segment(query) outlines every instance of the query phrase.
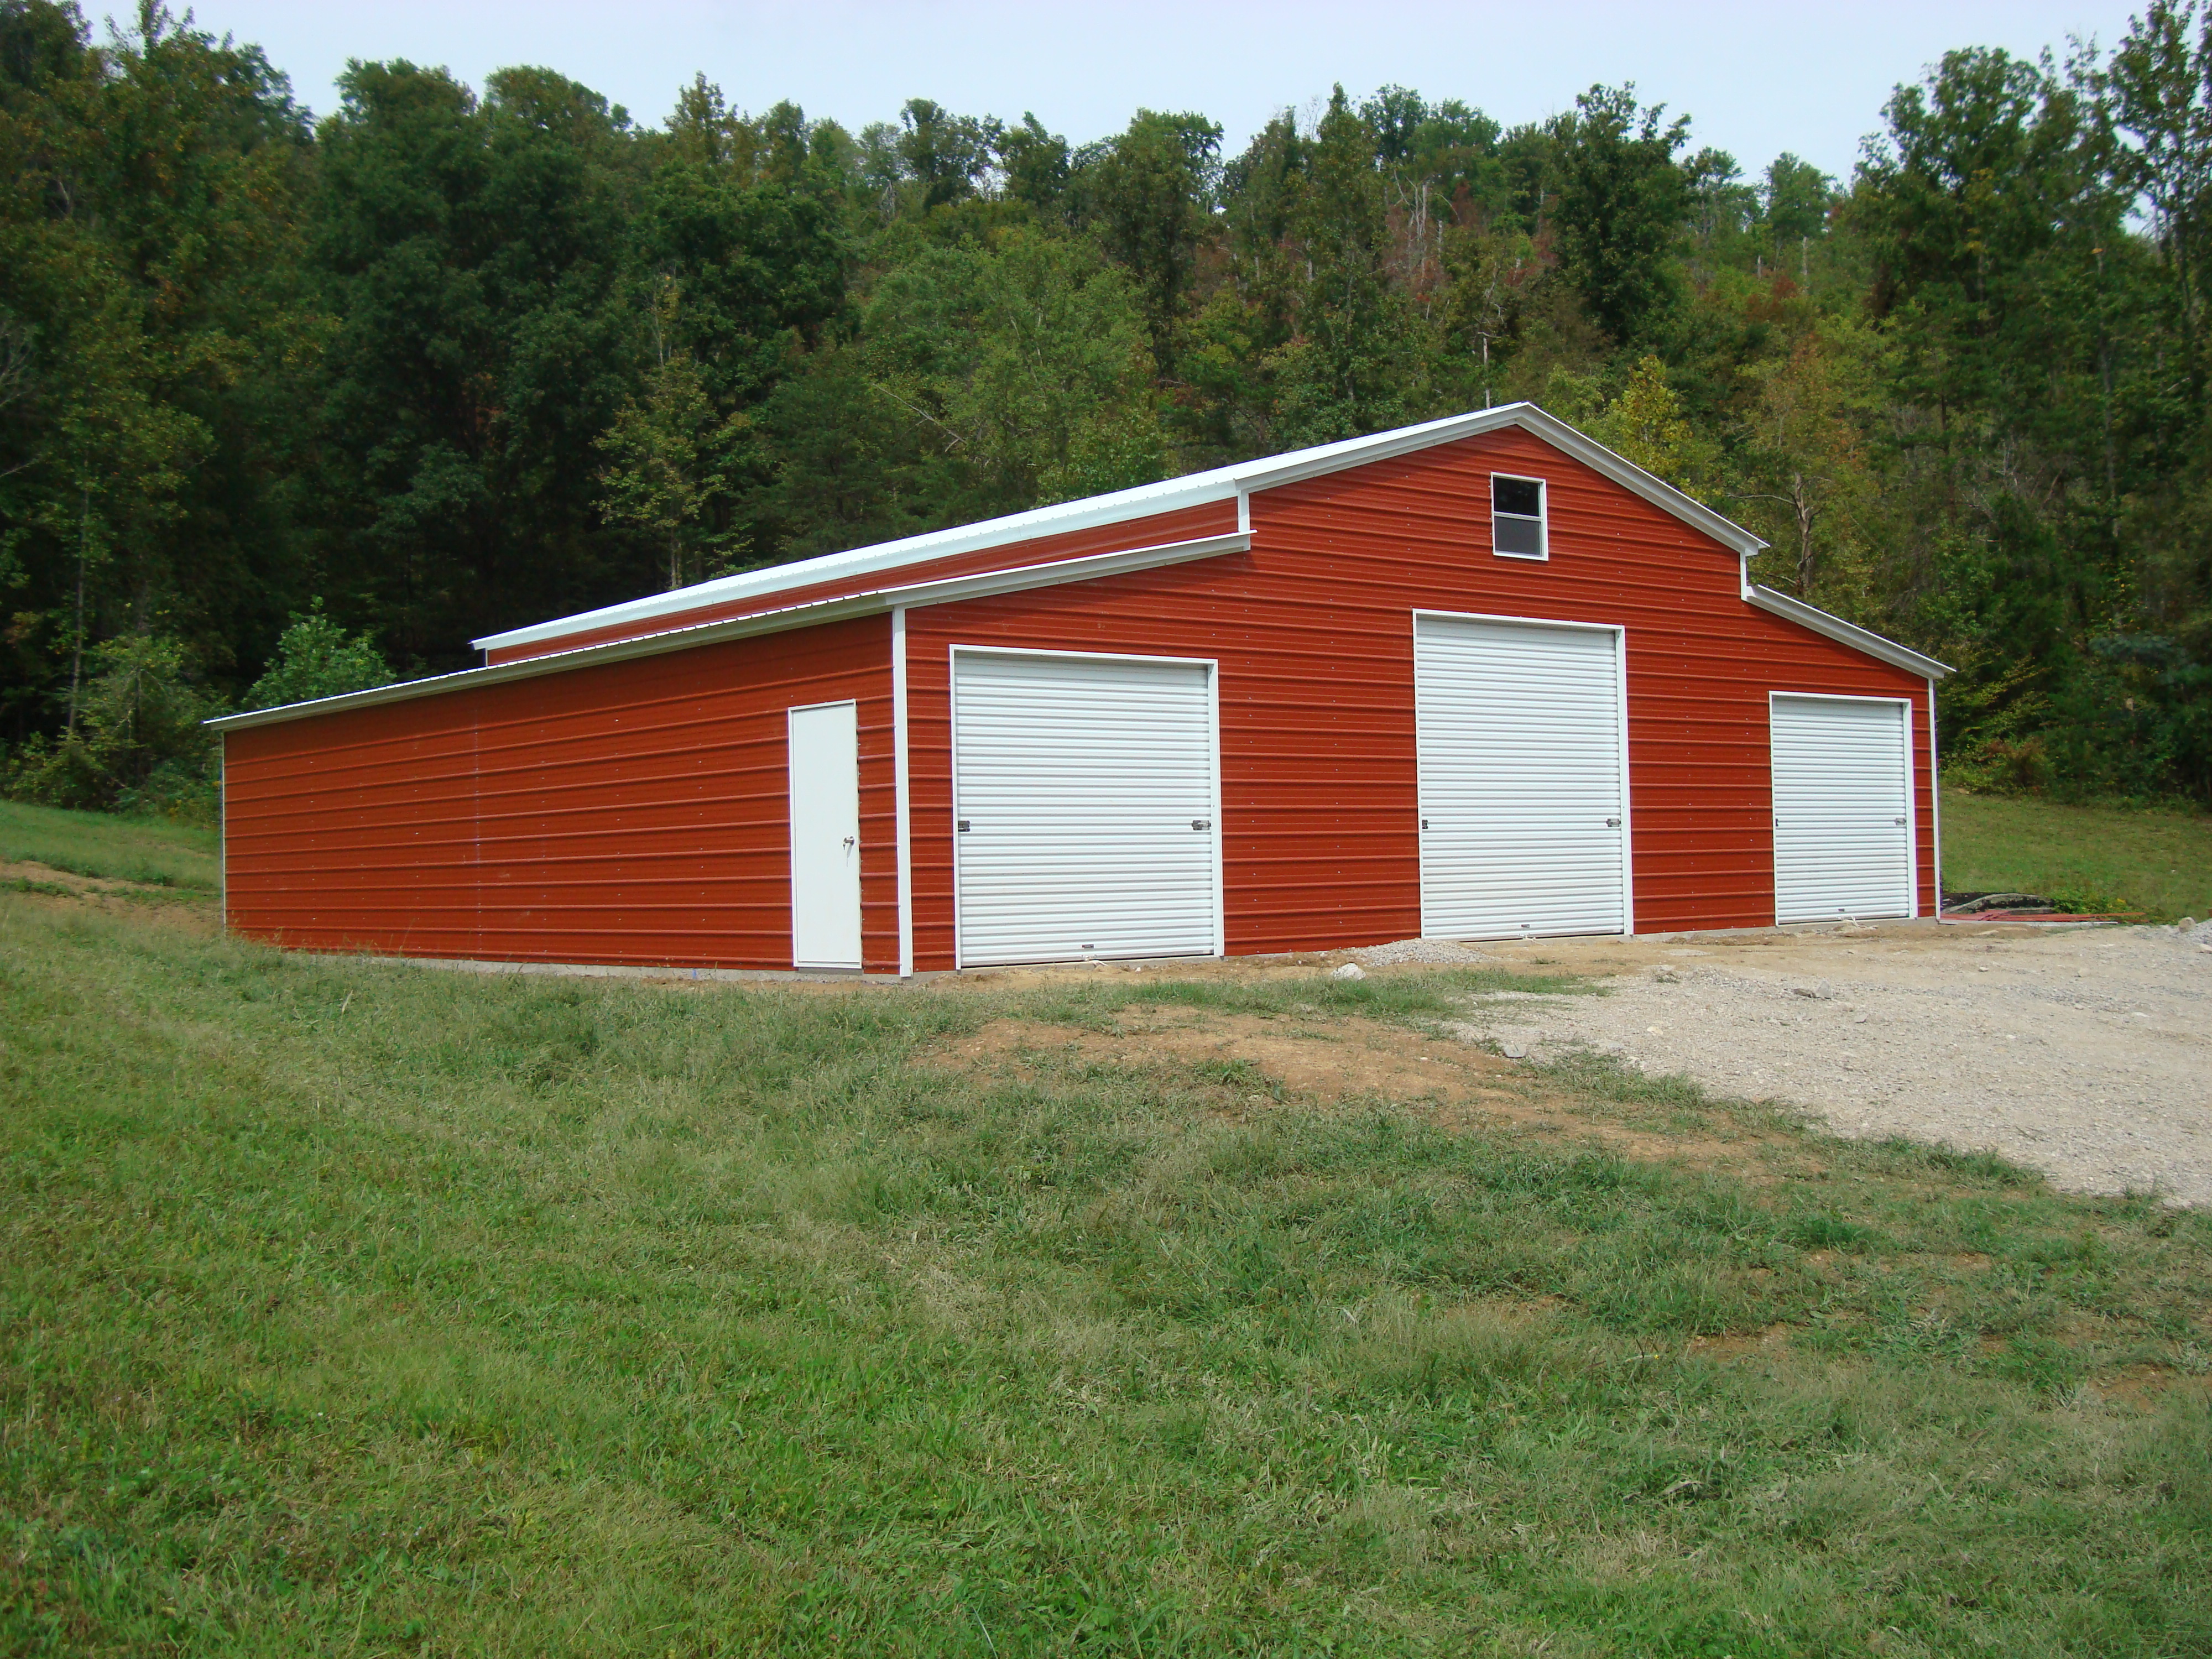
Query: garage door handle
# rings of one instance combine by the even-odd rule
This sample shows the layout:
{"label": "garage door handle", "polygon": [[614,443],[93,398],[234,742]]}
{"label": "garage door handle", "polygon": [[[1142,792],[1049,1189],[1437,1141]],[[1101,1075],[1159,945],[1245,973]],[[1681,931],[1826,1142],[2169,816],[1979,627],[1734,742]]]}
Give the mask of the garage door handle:
{"label": "garage door handle", "polygon": [[1895,825],[1899,827],[1904,827],[1907,821],[1905,817],[1898,817],[1894,821]]}
{"label": "garage door handle", "polygon": [[1203,830],[1211,827],[1211,821],[1205,819],[1193,819],[1190,825],[1194,830]]}
{"label": "garage door handle", "polygon": [[963,833],[969,831],[970,828],[970,820],[965,819],[959,819],[957,823],[957,831]]}
{"label": "garage door handle", "polygon": [[1429,818],[1425,817],[1420,820],[1420,828],[1424,830],[1427,830],[1431,827]]}
{"label": "garage door handle", "polygon": [[1606,821],[1606,828],[1617,828],[1620,826],[1621,820],[1617,817],[1608,817]]}

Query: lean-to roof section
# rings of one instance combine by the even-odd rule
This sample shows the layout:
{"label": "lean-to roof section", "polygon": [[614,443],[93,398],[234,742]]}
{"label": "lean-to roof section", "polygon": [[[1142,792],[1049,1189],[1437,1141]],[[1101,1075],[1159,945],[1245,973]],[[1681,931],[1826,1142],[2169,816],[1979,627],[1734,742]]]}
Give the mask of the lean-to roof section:
{"label": "lean-to roof section", "polygon": [[605,638],[659,623],[672,627],[687,613],[770,606],[780,594],[845,581],[862,580],[897,569],[1243,498],[1249,494],[1511,427],[1521,428],[1664,509],[1742,557],[1765,546],[1759,538],[1530,404],[1515,404],[1232,465],[932,533],[734,575],[475,640],[471,643],[495,660],[574,635]]}
{"label": "lean-to roof section", "polygon": [[513,661],[334,696],[222,717],[204,723],[217,730],[228,731],[391,702],[672,652],[729,640],[802,628],[912,606],[933,605],[1128,574],[1249,550],[1250,534],[1239,532],[918,584],[872,588],[866,592],[773,609],[729,620],[670,628],[642,636],[531,656]]}

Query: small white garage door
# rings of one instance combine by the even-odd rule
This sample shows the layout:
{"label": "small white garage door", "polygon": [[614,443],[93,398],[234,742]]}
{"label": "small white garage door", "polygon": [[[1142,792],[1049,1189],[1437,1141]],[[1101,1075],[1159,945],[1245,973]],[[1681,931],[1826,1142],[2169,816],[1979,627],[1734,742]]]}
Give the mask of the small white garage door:
{"label": "small white garage door", "polygon": [[1616,630],[1422,615],[1414,619],[1423,927],[1428,936],[1458,939],[1618,933],[1626,930],[1626,825],[1620,638]]}
{"label": "small white garage door", "polygon": [[1217,793],[1212,669],[1207,663],[1079,656],[990,653],[959,649],[953,655],[956,851],[959,962],[964,966],[1066,959],[1212,954],[1219,950]]}
{"label": "small white garage door", "polygon": [[1849,917],[1909,916],[1916,913],[1908,702],[1895,700],[1826,697],[1777,693],[1770,696],[1777,922],[1786,923]]}

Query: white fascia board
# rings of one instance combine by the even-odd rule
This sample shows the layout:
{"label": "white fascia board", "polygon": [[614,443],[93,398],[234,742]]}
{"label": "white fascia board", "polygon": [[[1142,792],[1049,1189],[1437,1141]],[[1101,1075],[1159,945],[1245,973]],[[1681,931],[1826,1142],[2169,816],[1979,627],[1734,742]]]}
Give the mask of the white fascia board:
{"label": "white fascia board", "polygon": [[1935,683],[1954,672],[1949,665],[1764,586],[1749,585],[1743,596],[1750,605],[1796,623]]}
{"label": "white fascia board", "polygon": [[568,635],[694,611],[850,576],[872,574],[972,551],[1127,521],[1236,496],[1237,485],[1227,469],[1220,469],[887,543],[748,572],[471,641],[473,648],[487,651],[545,641]]}
{"label": "white fascia board", "polygon": [[203,723],[223,732],[432,696],[860,617],[1093,580],[1249,550],[1251,537],[1240,533],[1218,536],[828,599],[725,621],[682,627],[633,639],[595,645],[357,692],[216,718]]}
{"label": "white fascia board", "polygon": [[1745,556],[1765,548],[1765,542],[1535,406],[1522,402],[1221,468],[866,548],[775,566],[474,640],[477,650],[503,649],[775,593],[838,578],[881,573],[912,564],[1224,501],[1237,502],[1239,531],[1249,531],[1249,494],[1510,427],[1520,427]]}

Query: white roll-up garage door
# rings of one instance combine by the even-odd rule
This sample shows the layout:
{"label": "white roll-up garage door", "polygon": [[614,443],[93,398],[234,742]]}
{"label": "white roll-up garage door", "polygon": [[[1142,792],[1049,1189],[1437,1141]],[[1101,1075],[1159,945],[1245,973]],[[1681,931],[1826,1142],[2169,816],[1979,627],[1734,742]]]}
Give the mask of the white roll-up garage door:
{"label": "white roll-up garage door", "polygon": [[1075,958],[1212,954],[1219,948],[1217,781],[1211,665],[1202,662],[976,652],[962,648],[953,653],[955,801],[959,963],[966,966]]}
{"label": "white roll-up garage door", "polygon": [[1423,615],[1414,622],[1424,933],[1448,939],[1620,933],[1626,929],[1626,799],[1620,636],[1617,630]]}
{"label": "white roll-up garage door", "polygon": [[1830,697],[1777,693],[1770,696],[1777,922],[1784,923],[1848,917],[1910,916],[1915,913],[1908,703],[1900,700]]}

